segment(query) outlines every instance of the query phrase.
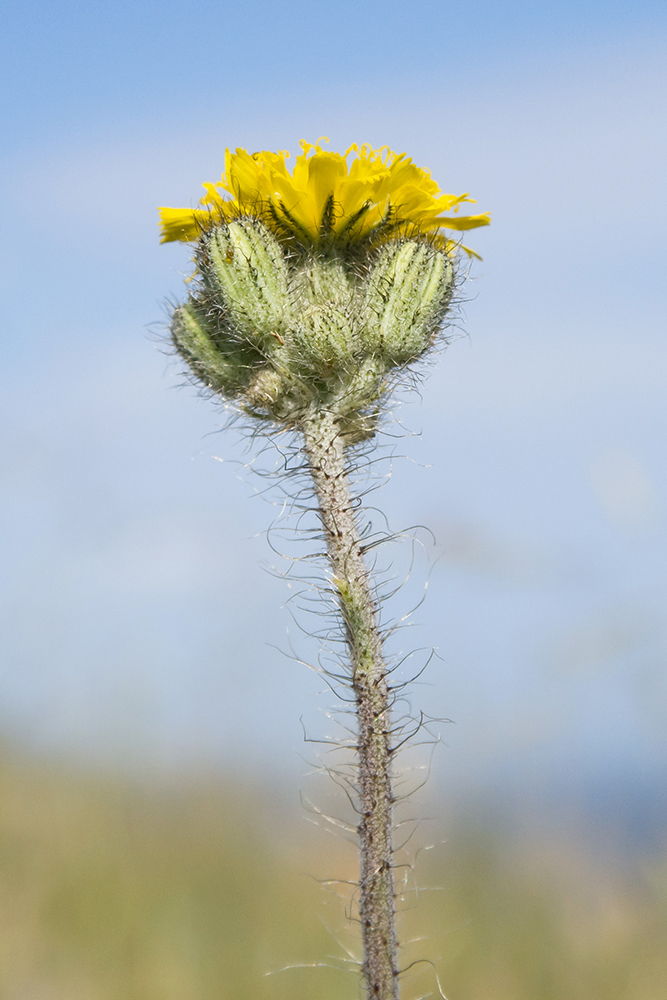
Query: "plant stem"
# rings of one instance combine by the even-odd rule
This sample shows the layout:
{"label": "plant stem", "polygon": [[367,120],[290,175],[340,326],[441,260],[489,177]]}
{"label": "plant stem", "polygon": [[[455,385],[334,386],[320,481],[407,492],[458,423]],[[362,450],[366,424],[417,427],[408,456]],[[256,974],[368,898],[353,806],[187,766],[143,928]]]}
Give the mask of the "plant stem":
{"label": "plant stem", "polygon": [[390,695],[374,596],[356,521],[346,468],[344,444],[334,415],[317,410],[302,424],[305,448],[319,503],[319,510],[343,619],[352,673],[352,687],[355,695],[358,726],[357,761],[358,769],[360,876],[360,913],[363,942],[363,973],[366,983],[368,1000],[398,1000],[398,979],[393,868],[392,785],[392,754],[390,732]]}

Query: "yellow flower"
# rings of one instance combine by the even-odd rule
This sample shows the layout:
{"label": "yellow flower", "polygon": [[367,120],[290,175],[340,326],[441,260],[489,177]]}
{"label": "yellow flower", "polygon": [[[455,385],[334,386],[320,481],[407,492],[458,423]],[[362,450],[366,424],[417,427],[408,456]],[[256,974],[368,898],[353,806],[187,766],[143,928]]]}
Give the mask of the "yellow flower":
{"label": "yellow flower", "polygon": [[[219,183],[204,183],[205,193],[198,209],[160,208],[162,242],[196,240],[202,233],[222,220],[229,221],[239,216],[250,214],[258,216],[279,235],[288,235],[302,243],[312,244],[328,240],[349,245],[368,237],[387,238],[414,233],[431,233],[447,249],[456,245],[441,230],[462,231],[489,224],[490,214],[458,216],[459,205],[474,201],[465,194],[457,196],[442,193],[428,171],[415,165],[405,153],[397,154],[385,146],[377,150],[367,144],[351,146],[343,155],[323,149],[319,142],[313,145],[301,140],[302,153],[297,156],[293,172],[288,171],[286,163],[289,153],[264,151],[252,154],[238,147],[235,153],[226,150],[225,170]],[[478,255],[464,247],[468,254]]]}

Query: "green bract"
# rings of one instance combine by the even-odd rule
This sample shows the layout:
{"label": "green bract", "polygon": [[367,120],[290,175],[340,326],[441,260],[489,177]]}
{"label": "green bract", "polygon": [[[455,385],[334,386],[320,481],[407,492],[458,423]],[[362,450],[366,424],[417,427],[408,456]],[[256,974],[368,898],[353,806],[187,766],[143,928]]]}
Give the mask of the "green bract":
{"label": "green bract", "polygon": [[261,219],[249,216],[216,226],[201,235],[195,255],[199,280],[187,303],[174,311],[171,328],[174,343],[194,374],[208,389],[240,404],[247,413],[296,429],[313,409],[324,407],[335,416],[349,444],[372,435],[376,427],[379,399],[387,388],[389,375],[423,355],[432,346],[443,322],[452,295],[453,271],[449,253],[421,239],[398,239],[385,242],[362,263],[338,253],[294,252],[283,248]]}

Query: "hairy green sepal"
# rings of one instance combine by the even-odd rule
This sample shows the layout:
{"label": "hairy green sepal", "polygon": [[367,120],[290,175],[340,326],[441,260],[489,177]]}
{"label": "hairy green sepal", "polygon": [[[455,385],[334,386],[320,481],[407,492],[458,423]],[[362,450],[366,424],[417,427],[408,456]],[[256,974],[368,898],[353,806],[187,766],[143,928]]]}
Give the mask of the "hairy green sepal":
{"label": "hairy green sepal", "polygon": [[202,236],[195,255],[199,279],[188,302],[173,312],[172,340],[196,378],[212,391],[241,405],[248,413],[290,427],[300,427],[308,415],[322,406],[334,415],[349,444],[374,434],[380,400],[391,383],[391,375],[422,356],[434,343],[445,319],[453,287],[452,263],[446,253],[419,239],[392,240],[373,252],[364,264],[337,254],[289,254],[259,219],[247,217],[219,225]]}

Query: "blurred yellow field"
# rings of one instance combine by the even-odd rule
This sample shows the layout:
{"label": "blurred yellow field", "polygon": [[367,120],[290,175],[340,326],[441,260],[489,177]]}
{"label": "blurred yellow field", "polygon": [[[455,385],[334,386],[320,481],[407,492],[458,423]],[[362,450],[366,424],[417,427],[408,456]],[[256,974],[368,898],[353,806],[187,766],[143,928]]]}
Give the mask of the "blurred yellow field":
{"label": "blurred yellow field", "polygon": [[[255,1000],[341,1000],[358,995],[359,981],[354,963],[356,928],[345,919],[349,887],[321,884],[320,879],[354,879],[355,852],[350,844],[306,823],[297,803],[262,808],[260,790],[249,781],[222,782],[212,776],[171,785],[142,783],[7,760],[0,771],[0,997],[5,1000],[206,1000],[214,997]],[[664,1000],[667,977],[667,866],[657,858],[633,866],[569,843],[513,843],[477,832],[460,831],[417,859],[415,878],[424,889],[415,898],[410,872],[400,918],[404,966],[425,958],[404,974],[404,996],[411,1000],[437,991],[434,969],[449,1000]]]}

